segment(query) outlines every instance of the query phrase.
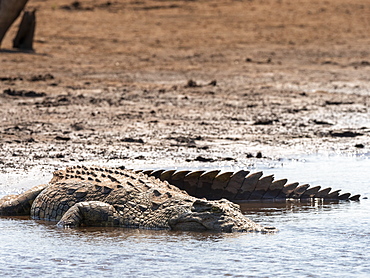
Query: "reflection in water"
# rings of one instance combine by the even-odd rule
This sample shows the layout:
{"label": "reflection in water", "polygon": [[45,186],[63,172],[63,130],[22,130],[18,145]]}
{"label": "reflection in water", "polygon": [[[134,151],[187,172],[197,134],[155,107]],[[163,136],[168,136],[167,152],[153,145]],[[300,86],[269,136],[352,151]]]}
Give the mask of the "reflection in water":
{"label": "reflection in water", "polygon": [[[263,225],[276,227],[281,231],[275,234],[224,234],[172,231],[159,231],[113,228],[97,228],[61,229],[55,226],[54,222],[35,221],[25,217],[0,217],[0,273],[2,277],[161,277],[218,277],[222,276],[241,277],[370,277],[370,255],[368,251],[370,244],[370,200],[362,198],[360,202],[324,202],[320,201],[306,202],[300,201],[249,203],[240,204],[242,210],[246,216]],[[272,169],[278,177],[287,177],[293,180],[310,182],[315,185],[332,186],[369,196],[369,160],[343,159],[336,160],[331,171],[327,159],[315,158],[314,164],[293,162],[293,166],[286,165],[284,169]],[[6,190],[0,188],[0,192],[15,191],[10,184]],[[310,169],[314,170],[305,177],[301,176]],[[312,173],[325,176],[328,180],[313,175]],[[299,176],[300,180],[294,178]]]}
{"label": "reflection in water", "polygon": [[[159,276],[163,277],[236,276],[266,277],[291,276],[315,277],[312,273],[320,272],[322,276],[339,277],[352,277],[362,277],[369,273],[370,268],[366,262],[370,259],[365,246],[369,246],[368,217],[363,215],[368,211],[369,203],[311,204],[299,202],[282,203],[242,204],[243,211],[254,220],[276,226],[280,229],[279,233],[271,235],[257,234],[220,234],[195,232],[161,231],[132,229],[91,227],[74,229],[62,229],[55,226],[53,222],[35,221],[25,217],[12,217],[0,218],[0,272],[5,277],[26,277],[31,276],[56,277],[94,276],[105,277]],[[362,223],[350,221],[354,214]],[[350,265],[352,273],[347,273]],[[263,205],[263,209],[254,209]]]}
{"label": "reflection in water", "polygon": [[[82,227],[71,229],[62,229],[56,226],[56,221],[32,220],[30,216],[4,216],[3,219],[22,220],[29,220],[44,226],[51,231],[69,235],[77,235],[90,236],[95,238],[100,236],[117,238],[118,237],[124,237],[124,239],[131,237],[143,236],[149,238],[160,233],[161,235],[186,237],[193,237],[198,240],[207,240],[211,238],[216,239],[238,235],[236,234],[222,234],[210,232],[169,231],[165,230],[160,231],[140,229],[109,227]],[[268,220],[268,217],[291,213],[308,213],[328,211],[339,209],[343,210],[345,205],[349,205],[350,201],[326,201],[322,199],[308,199],[304,200],[288,199],[290,200],[278,201],[244,202],[238,203],[243,214],[250,218],[258,217],[260,219]]]}
{"label": "reflection in water", "polygon": [[283,213],[292,212],[290,213],[298,212],[302,212],[306,211],[308,212],[313,211],[317,211],[327,209],[335,209],[338,204],[344,205],[350,201],[326,201],[322,199],[309,199],[301,200],[287,199],[289,200],[271,202],[273,201],[257,202],[250,202],[238,203],[243,213],[250,214],[257,214],[265,213],[265,215],[269,215],[270,212],[279,212]]}

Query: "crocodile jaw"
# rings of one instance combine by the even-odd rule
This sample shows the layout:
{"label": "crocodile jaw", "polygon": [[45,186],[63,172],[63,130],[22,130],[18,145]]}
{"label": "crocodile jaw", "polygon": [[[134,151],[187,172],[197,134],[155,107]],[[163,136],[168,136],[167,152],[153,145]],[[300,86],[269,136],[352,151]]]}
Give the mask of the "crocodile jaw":
{"label": "crocodile jaw", "polygon": [[219,201],[196,200],[191,207],[183,208],[180,213],[177,214],[169,219],[169,225],[172,230],[204,231],[225,232],[229,233],[236,232],[260,232],[267,233],[276,232],[278,229],[271,227],[264,227],[256,223],[244,216],[240,210],[238,205],[234,204],[224,199]]}

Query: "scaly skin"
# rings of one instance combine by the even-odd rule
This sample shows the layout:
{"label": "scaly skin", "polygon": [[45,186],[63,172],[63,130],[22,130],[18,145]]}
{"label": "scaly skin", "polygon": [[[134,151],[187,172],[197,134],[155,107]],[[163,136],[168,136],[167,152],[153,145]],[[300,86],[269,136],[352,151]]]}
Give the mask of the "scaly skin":
{"label": "scaly skin", "polygon": [[59,226],[65,227],[88,226],[113,226],[152,229],[164,229],[179,230],[202,231],[206,230],[220,232],[276,232],[276,228],[263,227],[247,218],[241,213],[239,206],[227,200],[209,201],[193,197],[176,187],[153,177],[127,170],[108,168],[78,166],[55,172],[53,178],[49,184],[34,188],[18,196],[6,197],[0,200],[0,215],[30,215],[34,219],[57,221]]}
{"label": "scaly skin", "polygon": [[319,186],[311,187],[307,184],[301,185],[297,183],[288,184],[286,179],[274,181],[273,175],[263,177],[262,172],[253,173],[243,170],[236,172],[226,172],[222,173],[218,170],[210,171],[196,171],[184,170],[180,171],[170,170],[145,170],[144,173],[170,183],[186,191],[190,195],[200,198],[206,198],[212,200],[216,200],[221,198],[225,198],[231,201],[241,202],[262,200],[283,201],[287,199],[301,199],[299,200],[319,198],[326,200],[351,200],[355,201],[359,200],[360,195],[351,196],[351,193],[339,194],[340,190],[331,191],[331,187],[323,189]]}

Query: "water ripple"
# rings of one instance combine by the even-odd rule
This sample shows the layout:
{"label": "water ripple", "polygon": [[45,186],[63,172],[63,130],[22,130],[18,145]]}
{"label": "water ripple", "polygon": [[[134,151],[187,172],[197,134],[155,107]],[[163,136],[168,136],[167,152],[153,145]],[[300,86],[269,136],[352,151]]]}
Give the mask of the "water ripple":
{"label": "water ripple", "polygon": [[[78,276],[111,277],[273,277],[370,277],[370,256],[368,250],[370,243],[370,200],[363,199],[359,202],[323,203],[305,203],[289,202],[282,204],[266,205],[261,209],[261,204],[242,205],[243,212],[252,219],[264,225],[279,227],[280,232],[272,235],[258,234],[223,234],[102,228],[60,229],[52,223],[32,220],[25,218],[0,217],[0,272],[3,277],[73,277]],[[319,175],[330,176],[330,182],[337,188],[344,188],[351,192],[355,190],[362,194],[368,192],[368,174],[358,174],[360,168],[368,171],[369,159],[339,158],[330,171],[327,159],[321,159],[315,167],[310,161],[296,162],[281,169],[274,169],[278,176],[290,173],[302,176],[302,172],[320,169],[328,172]],[[312,181],[327,182],[323,177],[311,176]],[[357,175],[349,174],[357,171]],[[6,189],[13,190],[11,186]]]}

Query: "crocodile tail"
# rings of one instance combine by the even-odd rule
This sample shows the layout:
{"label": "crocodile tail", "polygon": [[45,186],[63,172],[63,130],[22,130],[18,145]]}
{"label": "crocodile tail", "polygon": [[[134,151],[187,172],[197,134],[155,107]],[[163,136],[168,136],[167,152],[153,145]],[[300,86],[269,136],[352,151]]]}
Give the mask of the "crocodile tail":
{"label": "crocodile tail", "polygon": [[30,215],[31,208],[35,198],[48,186],[44,184],[33,187],[25,192],[18,195],[10,195],[0,198],[0,216],[17,216]]}
{"label": "crocodile tail", "polygon": [[264,176],[262,172],[251,173],[246,170],[242,170],[235,172],[222,172],[219,170],[206,171],[196,170],[198,171],[184,170],[179,171],[173,170],[137,170],[137,172],[142,172],[146,174],[168,182],[186,191],[190,195],[200,198],[206,198],[210,200],[214,200],[224,198],[233,201],[241,202],[246,201],[271,200],[275,200],[298,199],[303,200],[308,199],[341,200],[351,200],[355,201],[359,200],[360,195],[352,195],[349,193],[339,194],[340,190],[333,191],[329,188],[321,189],[320,186],[311,187],[307,184],[291,183],[287,184],[287,179],[274,180],[274,175]]}

